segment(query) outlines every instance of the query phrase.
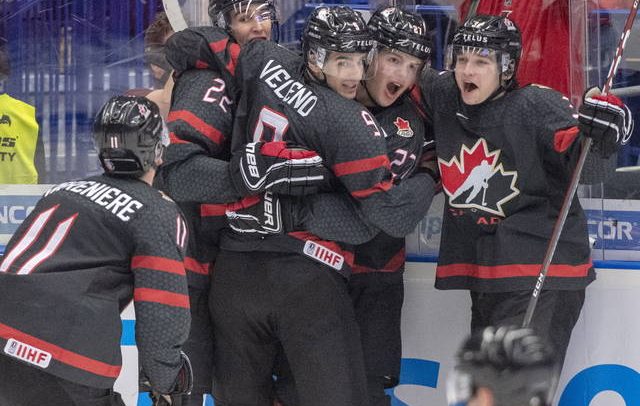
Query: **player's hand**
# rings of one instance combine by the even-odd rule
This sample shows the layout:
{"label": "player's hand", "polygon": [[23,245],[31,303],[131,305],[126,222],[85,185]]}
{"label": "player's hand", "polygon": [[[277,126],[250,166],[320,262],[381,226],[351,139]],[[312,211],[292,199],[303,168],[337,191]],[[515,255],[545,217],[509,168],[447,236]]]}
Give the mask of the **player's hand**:
{"label": "player's hand", "polygon": [[147,379],[144,379],[142,383],[141,382],[142,387],[148,387],[149,391],[149,395],[152,401],[153,406],[182,406],[182,394],[190,394],[193,386],[193,375],[191,363],[188,356],[183,352],[181,350],[180,354],[182,361],[182,365],[178,373],[171,393],[164,394],[154,391],[151,387]]}
{"label": "player's hand", "polygon": [[239,193],[243,196],[259,194],[267,190],[278,194],[297,195],[313,194],[326,187],[329,183],[331,172],[322,165],[322,159],[316,152],[300,147],[292,146],[282,141],[256,142],[247,144],[233,156],[230,162],[230,170],[231,178]]}
{"label": "player's hand", "polygon": [[583,97],[583,102],[579,109],[579,128],[582,134],[593,139],[593,151],[597,152],[604,157],[608,157],[617,150],[617,145],[627,143],[633,131],[634,124],[630,110],[619,98],[613,95],[602,95],[600,89],[595,87],[586,91]]}
{"label": "player's hand", "polygon": [[282,214],[281,199],[276,195],[270,192],[266,192],[260,195],[244,197],[241,201],[228,205],[226,211],[227,220],[230,227],[236,232],[248,235],[262,236],[270,234],[279,234],[288,231],[284,223]]}

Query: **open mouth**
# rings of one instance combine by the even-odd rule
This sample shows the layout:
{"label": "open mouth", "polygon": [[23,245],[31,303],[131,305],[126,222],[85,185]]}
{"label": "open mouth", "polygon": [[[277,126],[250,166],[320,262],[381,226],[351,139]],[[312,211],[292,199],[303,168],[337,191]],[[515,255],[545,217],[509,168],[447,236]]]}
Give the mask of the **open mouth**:
{"label": "open mouth", "polygon": [[387,86],[387,91],[393,96],[394,96],[398,93],[401,88],[401,87],[399,84],[395,83],[388,83]]}
{"label": "open mouth", "polygon": [[477,89],[478,88],[474,83],[466,82],[463,84],[463,88],[465,92],[472,92],[472,91]]}

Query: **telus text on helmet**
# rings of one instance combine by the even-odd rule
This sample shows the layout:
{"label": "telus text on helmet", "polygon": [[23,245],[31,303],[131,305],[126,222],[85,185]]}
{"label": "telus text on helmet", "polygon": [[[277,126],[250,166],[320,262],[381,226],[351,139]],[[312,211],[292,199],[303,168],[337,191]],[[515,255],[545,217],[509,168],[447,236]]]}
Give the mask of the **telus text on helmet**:
{"label": "telus text on helmet", "polygon": [[291,75],[281,65],[276,63],[272,58],[265,65],[260,75],[260,79],[272,89],[274,94],[284,102],[292,106],[299,115],[306,117],[313,109],[317,102],[317,97],[311,90],[304,86],[301,82],[291,79]]}
{"label": "telus text on helmet", "polygon": [[463,39],[466,43],[467,42],[488,43],[488,37],[476,34],[463,34]]}

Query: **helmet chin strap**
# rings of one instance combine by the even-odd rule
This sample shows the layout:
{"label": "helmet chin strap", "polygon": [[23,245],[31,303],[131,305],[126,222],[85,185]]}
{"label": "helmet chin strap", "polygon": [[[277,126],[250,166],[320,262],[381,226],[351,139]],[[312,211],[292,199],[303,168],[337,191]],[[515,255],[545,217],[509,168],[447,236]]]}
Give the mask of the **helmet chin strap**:
{"label": "helmet chin strap", "polygon": [[368,88],[367,83],[368,81],[363,79],[362,81],[361,79],[361,84],[365,90],[368,97],[374,105],[373,107],[382,107],[373,96],[370,92]]}

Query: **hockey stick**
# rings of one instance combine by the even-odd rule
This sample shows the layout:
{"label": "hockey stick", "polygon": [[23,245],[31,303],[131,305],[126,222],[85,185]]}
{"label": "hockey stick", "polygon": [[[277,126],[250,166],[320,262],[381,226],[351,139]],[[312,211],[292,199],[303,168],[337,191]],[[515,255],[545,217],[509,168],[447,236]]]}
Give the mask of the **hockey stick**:
{"label": "hockey stick", "polygon": [[[522,326],[527,327],[530,325],[537,303],[540,294],[554,254],[575,193],[577,189],[581,173],[592,142],[590,138],[584,137],[581,143],[581,152],[576,166],[572,175],[571,181],[567,189],[559,215],[554,226],[551,238],[546,251],[541,270],[539,274],[525,314]],[[626,43],[628,39],[637,13],[640,0],[634,0],[629,13],[617,47],[615,56],[612,62],[607,78],[606,82],[602,90],[603,95],[609,93],[615,75],[619,66]]]}

